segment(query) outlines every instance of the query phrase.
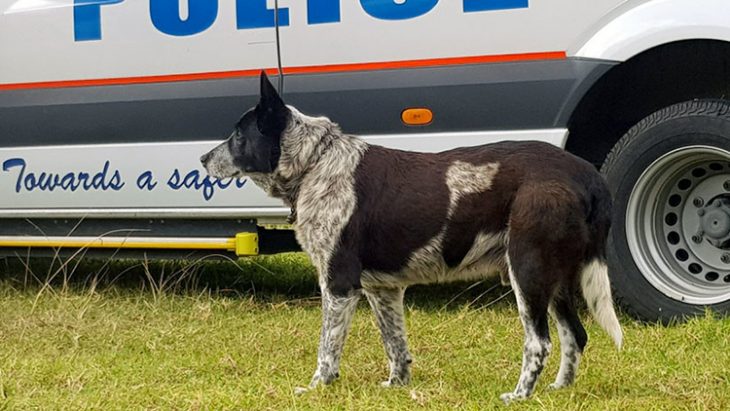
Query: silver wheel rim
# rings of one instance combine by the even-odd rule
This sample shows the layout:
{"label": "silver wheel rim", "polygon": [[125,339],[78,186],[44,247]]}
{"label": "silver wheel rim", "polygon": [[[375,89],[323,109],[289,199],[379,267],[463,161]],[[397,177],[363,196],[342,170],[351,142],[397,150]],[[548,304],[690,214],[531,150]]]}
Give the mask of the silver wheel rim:
{"label": "silver wheel rim", "polygon": [[705,305],[714,304],[730,300],[730,241],[725,229],[730,221],[730,152],[711,146],[688,146],[669,152],[652,163],[638,179],[629,198],[625,222],[628,245],[634,261],[645,278],[659,291],[670,298],[690,304]]}

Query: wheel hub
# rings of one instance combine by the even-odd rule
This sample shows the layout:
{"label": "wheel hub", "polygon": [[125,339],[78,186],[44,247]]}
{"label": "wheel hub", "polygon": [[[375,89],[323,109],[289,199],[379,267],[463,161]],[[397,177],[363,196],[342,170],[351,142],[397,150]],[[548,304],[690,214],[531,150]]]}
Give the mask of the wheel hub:
{"label": "wheel hub", "polygon": [[[698,162],[694,164],[674,185],[672,192],[683,196],[683,202],[676,208],[683,208],[681,215],[681,239],[674,256],[676,258],[686,256],[682,250],[686,250],[688,258],[680,261],[687,263],[686,269],[693,275],[699,274],[698,278],[713,284],[717,279],[725,279],[726,271],[730,271],[730,250],[724,248],[730,241],[730,199],[724,192],[723,184],[727,179],[727,169],[730,165],[719,163]],[[708,167],[712,164],[722,165],[714,170]]]}
{"label": "wheel hub", "polygon": [[705,234],[709,242],[716,247],[721,248],[730,240],[730,200],[726,198],[719,198],[714,200],[711,204],[698,210],[698,215],[700,216],[701,232]]}

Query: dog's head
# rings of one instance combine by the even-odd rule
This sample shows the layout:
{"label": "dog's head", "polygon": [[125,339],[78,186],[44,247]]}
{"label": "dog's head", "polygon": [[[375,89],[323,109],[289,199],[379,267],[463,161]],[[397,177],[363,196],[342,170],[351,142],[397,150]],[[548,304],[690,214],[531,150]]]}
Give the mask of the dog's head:
{"label": "dog's head", "polygon": [[258,104],[246,112],[240,119],[228,139],[201,157],[201,162],[209,175],[218,178],[239,177],[252,174],[267,175],[273,173],[277,168],[281,154],[281,137],[291,117],[291,113],[263,71],[260,77],[260,99]]}

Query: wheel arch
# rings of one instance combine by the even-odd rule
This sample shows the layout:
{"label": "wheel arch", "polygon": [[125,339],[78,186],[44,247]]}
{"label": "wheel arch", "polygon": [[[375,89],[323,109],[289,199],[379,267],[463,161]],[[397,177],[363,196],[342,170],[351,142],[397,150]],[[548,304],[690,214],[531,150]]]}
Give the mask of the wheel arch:
{"label": "wheel arch", "polygon": [[566,150],[600,166],[611,149],[624,133],[644,117],[664,107],[687,100],[702,98],[712,98],[721,99],[730,97],[730,41],[702,39],[691,39],[662,44],[645,51],[613,67],[600,77],[587,91],[579,101],[568,120],[569,136],[566,143]]}
{"label": "wheel arch", "polygon": [[690,39],[713,39],[730,41],[730,26],[727,22],[727,17],[730,13],[730,3],[725,0],[628,0],[621,3],[598,21],[568,49],[568,55],[576,57],[620,61],[625,61],[645,51],[663,44]]}

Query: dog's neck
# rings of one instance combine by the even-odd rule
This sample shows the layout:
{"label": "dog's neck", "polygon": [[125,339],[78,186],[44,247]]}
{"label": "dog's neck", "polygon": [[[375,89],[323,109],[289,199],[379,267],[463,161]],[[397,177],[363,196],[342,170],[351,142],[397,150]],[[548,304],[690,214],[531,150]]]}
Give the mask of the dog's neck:
{"label": "dog's neck", "polygon": [[327,133],[321,137],[320,141],[315,150],[309,155],[307,159],[300,161],[304,166],[292,174],[283,174],[278,172],[274,174],[274,178],[275,184],[274,189],[277,197],[282,199],[291,209],[292,214],[289,219],[294,219],[296,215],[295,207],[303,180],[312,170],[320,164],[330,151],[333,145],[339,143],[342,136],[336,133]]}
{"label": "dog's neck", "polygon": [[[277,167],[273,173],[264,175],[250,175],[251,179],[271,196],[283,200],[285,204],[291,208],[290,220],[296,220],[296,205],[302,183],[306,176],[325,159],[335,145],[345,143],[341,132],[337,124],[324,117],[317,118],[305,116],[290,106],[291,116],[290,124],[282,134],[281,143],[281,155]],[[355,139],[348,136],[347,139]]]}

